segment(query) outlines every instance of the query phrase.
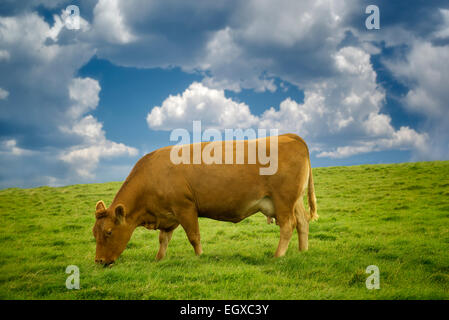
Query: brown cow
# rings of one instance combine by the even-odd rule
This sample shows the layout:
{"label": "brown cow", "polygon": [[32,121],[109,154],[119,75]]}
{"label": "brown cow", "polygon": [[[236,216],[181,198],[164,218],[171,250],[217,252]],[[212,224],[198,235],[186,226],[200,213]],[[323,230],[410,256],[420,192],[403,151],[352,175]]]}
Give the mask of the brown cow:
{"label": "brown cow", "polygon": [[[93,233],[96,239],[96,261],[106,265],[115,261],[123,251],[136,227],[143,226],[151,230],[160,229],[159,239],[160,247],[156,257],[158,261],[164,257],[174,229],[181,225],[184,229],[197,255],[202,254],[198,217],[205,217],[222,221],[238,222],[258,212],[262,212],[270,223],[273,217],[280,228],[280,241],[274,256],[279,257],[285,255],[294,227],[298,230],[299,250],[308,250],[309,221],[317,218],[313,178],[307,145],[299,136],[291,134],[277,136],[278,167],[277,172],[271,175],[261,175],[258,169],[265,166],[258,161],[254,164],[250,164],[246,161],[242,164],[175,164],[170,160],[171,146],[162,148],[144,156],[136,164],[116,195],[108,209],[102,200],[96,204],[96,222],[93,229]],[[262,139],[266,139],[267,154],[271,153],[270,148],[270,137],[249,141],[259,146]],[[306,211],[303,204],[303,196],[307,187],[310,212]],[[232,142],[235,156],[237,142],[243,143],[247,151],[248,140]],[[211,142],[201,142],[202,150]],[[245,160],[249,159],[246,151]],[[191,152],[194,145],[190,145]]]}

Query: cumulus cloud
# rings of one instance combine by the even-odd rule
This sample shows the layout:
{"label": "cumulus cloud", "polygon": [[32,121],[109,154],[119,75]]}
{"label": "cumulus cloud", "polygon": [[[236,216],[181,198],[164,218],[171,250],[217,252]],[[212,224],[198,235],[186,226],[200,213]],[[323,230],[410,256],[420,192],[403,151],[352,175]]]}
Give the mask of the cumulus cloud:
{"label": "cumulus cloud", "polygon": [[71,118],[77,118],[85,113],[94,109],[97,107],[99,100],[99,95],[100,87],[99,82],[95,80],[90,78],[74,78],[69,85],[69,95],[70,99],[74,101],[74,104],[68,109],[68,113]]}
{"label": "cumulus cloud", "polygon": [[344,158],[363,153],[374,152],[394,149],[405,150],[412,150],[416,152],[424,153],[428,151],[427,140],[427,134],[419,134],[408,127],[402,127],[398,130],[393,132],[390,137],[371,141],[362,141],[355,145],[345,146],[336,148],[334,151],[323,151],[316,155],[319,157]]}
{"label": "cumulus cloud", "polygon": [[207,43],[205,50],[204,57],[200,66],[201,70],[209,70],[211,74],[204,77],[203,82],[209,88],[226,89],[238,92],[245,88],[249,88],[259,92],[267,90],[273,92],[277,89],[272,78],[269,78],[264,72],[270,63],[269,59],[258,58],[255,54],[252,58],[249,58],[245,50],[238,45],[235,39],[235,31],[227,27],[216,32]]}
{"label": "cumulus cloud", "polygon": [[318,144],[315,150],[319,150],[318,156],[325,157],[346,157],[361,153],[386,150],[397,148],[422,152],[425,148],[426,134],[420,134],[408,127],[402,127],[396,131],[391,123],[391,117],[381,112],[385,99],[385,93],[383,88],[376,83],[377,76],[370,62],[369,54],[358,48],[352,47],[343,47],[334,56],[334,62],[340,73],[332,82],[325,81],[305,90],[304,104],[299,104],[289,99],[281,103],[279,111],[271,109],[262,114],[262,125],[267,127],[279,127],[285,130],[296,132],[310,139],[312,143]]}
{"label": "cumulus cloud", "polygon": [[101,158],[108,158],[126,155],[135,156],[138,154],[138,150],[135,148],[127,146],[121,143],[117,143],[106,139],[104,130],[102,130],[102,124],[97,121],[93,116],[89,115],[83,118],[71,128],[64,130],[67,132],[71,132],[83,138],[83,143],[63,151],[60,154],[60,159],[70,164],[79,175],[84,178],[94,178],[94,172]]}
{"label": "cumulus cloud", "polygon": [[210,89],[199,83],[193,83],[182,94],[168,97],[161,105],[153,108],[146,117],[150,128],[168,130],[180,127],[189,128],[194,120],[202,120],[204,126],[222,128],[239,128],[256,127],[269,129],[274,128],[282,132],[295,132],[308,139],[320,157],[340,158],[368,152],[395,149],[403,149],[424,152],[427,137],[404,125],[398,131],[392,126],[390,116],[381,112],[385,96],[383,88],[376,83],[376,73],[373,69],[368,54],[359,48],[351,47],[343,47],[333,57],[335,65],[340,74],[331,81],[316,83],[305,90],[304,103],[299,103],[289,98],[281,102],[278,110],[272,107],[259,116],[253,115],[246,104],[237,102],[225,97],[224,90]]}
{"label": "cumulus cloud", "polygon": [[122,14],[122,11],[120,1],[116,0],[99,0],[94,9],[94,19],[93,32],[96,38],[96,39],[101,38],[106,40],[107,42],[115,44],[126,44],[136,39],[136,36],[131,33]]}
{"label": "cumulus cloud", "polygon": [[409,89],[405,96],[402,99],[404,107],[413,113],[421,115],[425,118],[424,129],[429,132],[431,148],[432,152],[428,152],[428,157],[432,159],[439,159],[449,157],[449,134],[447,129],[449,125],[449,109],[448,105],[449,97],[449,92],[447,88],[449,80],[449,46],[438,46],[426,41],[415,41],[410,51],[406,56],[404,60],[386,60],[385,64],[399,80],[403,82]]}
{"label": "cumulus cloud", "polygon": [[302,88],[306,85],[323,77],[331,76],[335,71],[331,55],[338,50],[338,46],[345,36],[345,18],[355,7],[355,2],[331,1],[308,2],[300,1],[244,1],[233,15],[231,25],[215,32],[209,40],[206,47],[206,53],[202,61],[209,66],[210,78],[206,78],[208,85],[221,86],[226,89],[237,91],[243,88],[261,90],[275,90],[275,88],[269,77],[278,77]]}
{"label": "cumulus cloud", "polygon": [[133,0],[129,1],[113,1],[99,1],[96,5],[92,19],[93,28],[86,39],[95,43],[98,50],[97,55],[119,65],[150,68],[155,67],[163,67],[178,66],[186,70],[192,71],[199,66],[202,53],[211,33],[225,27],[231,15],[238,6],[238,0],[218,0],[214,1],[202,0],[187,2],[182,0],[160,1]]}
{"label": "cumulus cloud", "polygon": [[[55,42],[59,42],[60,38],[69,35],[73,36],[77,35],[72,32],[67,33],[65,28],[68,26],[72,27],[73,21],[69,19],[71,19],[70,13],[67,9],[62,9],[60,14],[54,14],[53,17],[54,22],[52,27],[49,30],[47,34],[48,38],[52,39]],[[77,21],[79,29],[84,33],[90,30],[90,25],[80,14]]]}
{"label": "cumulus cloud", "polygon": [[0,149],[0,154],[5,155],[20,156],[33,154],[33,151],[24,149],[17,147],[17,141],[14,139],[7,139],[9,140],[2,141],[2,143]]}
{"label": "cumulus cloud", "polygon": [[[25,185],[32,183],[51,183],[55,185],[68,181],[72,183],[90,181],[94,178],[99,161],[121,156],[135,156],[138,151],[121,143],[108,140],[100,122],[89,113],[97,107],[99,100],[100,85],[96,79],[73,77],[77,70],[93,56],[95,49],[91,44],[79,42],[75,38],[62,40],[63,29],[56,18],[55,23],[52,27],[35,13],[26,13],[11,17],[0,17],[0,49],[4,58],[0,63],[0,73],[9,75],[1,79],[3,85],[15,93],[8,96],[7,91],[0,91],[3,106],[0,110],[0,121],[3,131],[0,139],[1,167],[12,168],[20,164],[28,170],[2,171],[2,185],[14,184]],[[82,34],[87,29],[77,31]]]}
{"label": "cumulus cloud", "polygon": [[411,87],[405,98],[405,106],[414,112],[423,113],[434,118],[449,117],[449,109],[447,103],[449,100],[449,92],[446,87],[449,82],[449,50],[449,46],[437,46],[433,45],[429,42],[415,41],[405,60],[399,61],[384,61],[389,69],[393,71],[396,76]]}
{"label": "cumulus cloud", "polygon": [[[0,74],[9,76],[1,78],[3,87],[14,93],[8,97],[8,104],[15,107],[0,109],[0,121],[5,127],[7,123],[13,123],[17,126],[33,128],[42,128],[43,123],[52,128],[65,121],[66,115],[65,107],[70,101],[68,94],[68,87],[76,70],[86,63],[94,53],[94,49],[89,45],[81,43],[62,45],[49,41],[51,27],[39,16],[35,13],[29,13],[14,17],[0,17],[0,50],[8,51],[10,55],[9,60],[0,64]],[[47,140],[42,139],[42,143],[47,143]],[[36,131],[35,136],[40,135]]]}
{"label": "cumulus cloud", "polygon": [[99,101],[100,86],[97,80],[89,78],[74,78],[69,85],[69,98],[75,102],[69,107],[68,112],[70,119],[71,126],[62,126],[58,129],[62,132],[75,135],[81,138],[82,142],[61,152],[59,158],[63,161],[70,164],[79,175],[84,178],[94,178],[94,172],[101,158],[108,158],[125,155],[134,156],[138,155],[138,149],[114,142],[106,139],[105,133],[100,122],[91,115],[82,116],[86,113],[96,108]]}
{"label": "cumulus cloud", "polygon": [[334,68],[331,56],[338,50],[338,46],[345,36],[347,16],[358,8],[357,1],[330,0],[311,2],[255,0],[245,1],[227,0],[186,2],[182,0],[158,1],[131,0],[127,1],[101,1],[97,2],[92,20],[92,29],[87,39],[95,42],[98,56],[109,60],[118,65],[150,68],[177,66],[188,72],[200,72],[204,74],[204,84],[211,88],[232,90],[237,92],[243,89],[253,89],[257,91],[276,90],[273,78],[278,77],[297,85],[332,75]]}
{"label": "cumulus cloud", "polygon": [[240,127],[250,127],[256,123],[257,118],[251,114],[249,107],[243,103],[238,103],[230,99],[225,97],[224,90],[213,89],[206,87],[200,83],[194,82],[180,95],[170,96],[164,100],[161,106],[155,106],[147,116],[147,122],[150,128],[157,130],[167,130],[188,124],[197,119],[202,119],[205,127],[225,128],[237,126]]}
{"label": "cumulus cloud", "polygon": [[313,82],[320,78],[332,76],[335,70],[331,56],[338,50],[338,46],[345,36],[345,18],[354,7],[352,1],[344,3],[339,1],[301,2],[284,1],[276,2],[262,0],[241,2],[239,8],[233,14],[231,18],[232,23],[219,30],[215,31],[208,40],[198,68],[208,70],[204,82],[208,87],[222,88],[238,92],[242,89],[254,89],[258,91],[273,91],[277,89],[272,78],[277,77],[296,85],[302,89],[309,83]]}
{"label": "cumulus cloud", "polygon": [[289,98],[281,103],[279,111],[272,108],[265,112],[261,119],[264,126],[281,127],[287,130],[298,132],[313,139],[318,140],[328,135],[338,133],[349,136],[359,134],[375,136],[373,129],[379,134],[389,128],[381,127],[385,122],[379,121],[379,117],[388,116],[379,114],[384,98],[384,90],[376,84],[376,74],[372,68],[368,54],[362,50],[354,47],[346,47],[341,49],[333,56],[334,64],[339,73],[334,78],[312,84],[305,89],[304,104],[299,104]]}
{"label": "cumulus cloud", "polygon": [[[365,4],[359,1],[346,2],[329,0],[316,2],[268,1],[257,1],[233,2],[231,6],[220,1],[213,5],[200,1],[189,5],[174,1],[170,10],[158,0],[147,5],[140,1],[120,2],[121,18],[128,31],[136,37],[126,52],[110,44],[99,48],[98,54],[121,65],[145,67],[177,65],[187,71],[199,71],[205,75],[202,81],[205,101],[210,101],[208,91],[225,89],[238,92],[245,88],[257,91],[276,91],[275,77],[286,81],[304,91],[306,101],[298,107],[295,101],[287,100],[281,103],[278,110],[271,108],[257,120],[260,125],[280,126],[310,137],[318,144],[326,144],[329,133],[335,134],[348,144],[362,143],[363,139],[375,140],[387,137],[391,140],[398,130],[392,127],[390,116],[381,110],[385,102],[385,92],[376,82],[376,75],[370,63],[371,55],[382,53],[378,42],[383,40],[388,47],[411,43],[416,37],[431,34],[435,29],[427,29],[421,25],[413,29],[403,27],[409,20],[400,5],[385,5],[382,10],[383,26],[389,27],[376,33],[367,32],[360,20]],[[185,114],[187,120],[200,115],[219,128],[224,122],[199,113],[194,103],[185,96],[193,92],[200,94],[198,88],[188,88],[184,94],[167,98],[161,105],[153,109],[147,117],[148,125],[154,129],[163,129],[182,122],[180,114]],[[433,8],[417,5],[417,13],[444,25],[444,19],[434,20],[436,3]],[[187,26],[182,18],[175,22],[181,8],[197,18]],[[347,40],[348,32],[358,38],[352,45],[341,46]],[[223,104],[233,106],[223,96],[217,108],[217,115],[224,109]],[[254,119],[244,113],[246,122],[253,123]],[[408,142],[408,148],[418,150],[416,145]],[[398,10],[402,12],[396,20],[392,18]],[[211,17],[216,17],[216,23],[209,23]],[[200,14],[207,10],[211,15]],[[169,26],[177,29],[175,34]],[[250,109],[245,105],[242,110]]]}

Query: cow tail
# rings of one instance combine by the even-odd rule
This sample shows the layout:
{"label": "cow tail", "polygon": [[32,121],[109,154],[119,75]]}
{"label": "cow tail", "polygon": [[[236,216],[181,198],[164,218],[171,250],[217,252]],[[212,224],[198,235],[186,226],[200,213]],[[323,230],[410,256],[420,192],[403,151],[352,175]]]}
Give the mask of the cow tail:
{"label": "cow tail", "polygon": [[311,165],[310,162],[310,158],[309,161],[309,170],[308,191],[308,202],[310,213],[310,221],[316,220],[319,217],[317,213],[316,195],[315,194],[313,178]]}

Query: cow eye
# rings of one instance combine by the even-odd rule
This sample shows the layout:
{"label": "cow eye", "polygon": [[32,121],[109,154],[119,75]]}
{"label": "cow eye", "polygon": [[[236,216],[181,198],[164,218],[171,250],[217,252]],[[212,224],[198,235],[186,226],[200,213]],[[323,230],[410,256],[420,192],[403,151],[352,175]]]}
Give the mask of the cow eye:
{"label": "cow eye", "polygon": [[105,232],[106,236],[109,236],[107,237],[111,236],[112,232],[112,230],[108,230]]}

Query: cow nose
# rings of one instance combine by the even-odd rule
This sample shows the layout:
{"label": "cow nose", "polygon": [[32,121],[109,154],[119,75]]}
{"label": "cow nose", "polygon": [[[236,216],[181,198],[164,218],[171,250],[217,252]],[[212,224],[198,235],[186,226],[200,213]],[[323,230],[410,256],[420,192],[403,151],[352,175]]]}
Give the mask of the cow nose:
{"label": "cow nose", "polygon": [[96,261],[94,262],[98,263],[103,264],[104,260],[100,258],[99,260],[98,258],[94,260]]}

